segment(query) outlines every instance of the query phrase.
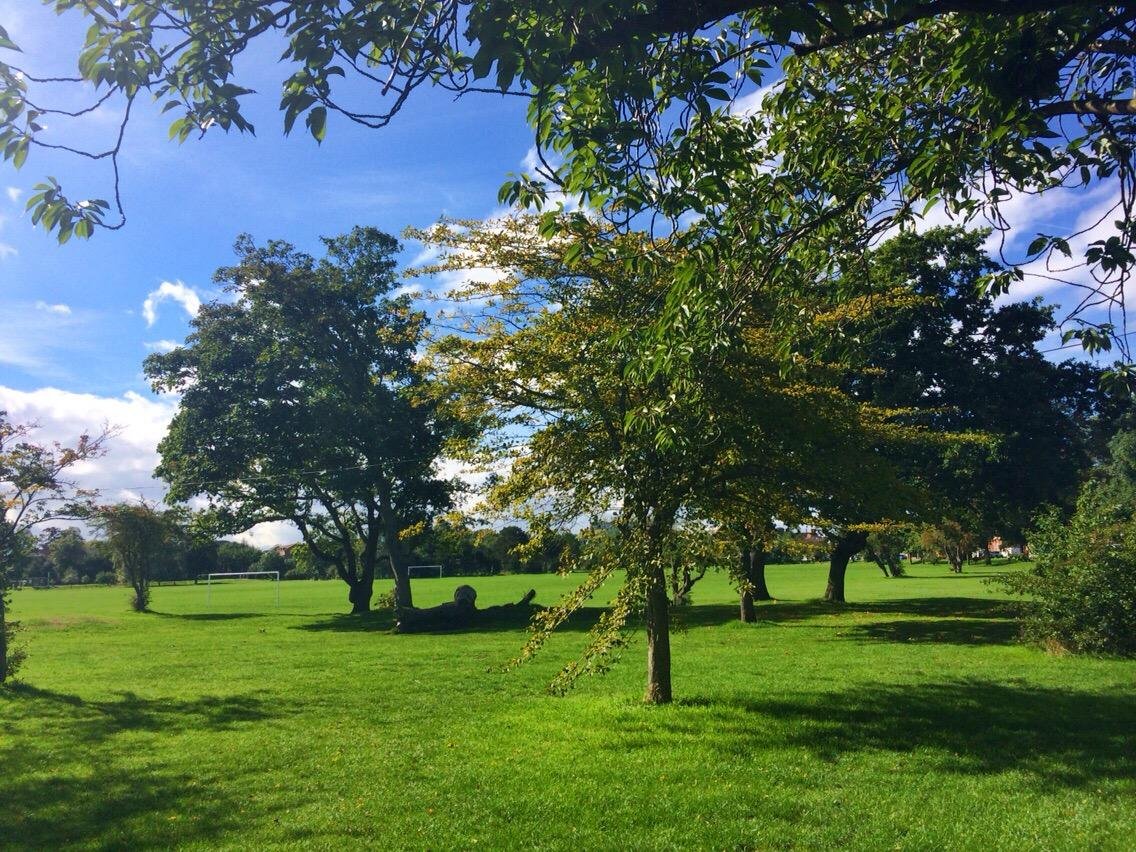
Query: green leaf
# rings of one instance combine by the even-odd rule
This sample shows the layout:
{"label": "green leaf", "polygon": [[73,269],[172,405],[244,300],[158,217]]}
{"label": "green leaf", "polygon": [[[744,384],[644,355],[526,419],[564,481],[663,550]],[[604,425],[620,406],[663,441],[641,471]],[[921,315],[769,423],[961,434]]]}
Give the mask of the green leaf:
{"label": "green leaf", "polygon": [[317,142],[321,143],[325,137],[326,133],[326,127],[327,111],[325,107],[319,106],[311,109],[306,118],[306,123],[313,137]]}
{"label": "green leaf", "polygon": [[11,40],[6,30],[0,25],[0,48],[7,49],[19,52],[22,52],[18,45]]}

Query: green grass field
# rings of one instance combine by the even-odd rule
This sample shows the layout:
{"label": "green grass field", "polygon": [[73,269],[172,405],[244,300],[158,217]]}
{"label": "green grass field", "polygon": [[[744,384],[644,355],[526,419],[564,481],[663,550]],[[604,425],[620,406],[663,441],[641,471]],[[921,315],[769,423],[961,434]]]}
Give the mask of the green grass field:
{"label": "green grass field", "polygon": [[[0,691],[0,847],[190,848],[621,849],[693,848],[1132,849],[1136,838],[1136,664],[1116,660],[1058,657],[1017,644],[1008,606],[982,580],[1004,569],[976,566],[955,577],[942,566],[913,566],[911,578],[887,580],[871,565],[850,569],[847,607],[821,605],[823,565],[771,567],[770,587],[782,600],[760,607],[761,623],[740,625],[726,578],[709,575],[695,590],[696,606],[681,612],[683,628],[674,638],[675,705],[641,706],[644,647],[638,636],[610,675],[586,680],[567,698],[549,697],[543,686],[581,647],[589,617],[570,624],[534,663],[508,674],[499,669],[523,643],[523,630],[404,636],[391,634],[389,617],[346,617],[346,587],[337,582],[285,582],[277,609],[268,583],[218,589],[207,612],[204,587],[156,587],[150,614],[131,614],[122,587],[17,591],[12,607],[28,657],[18,685]],[[544,576],[473,578],[481,606],[515,600],[531,585],[548,604],[574,580]],[[448,600],[458,579],[414,581],[417,604]]]}

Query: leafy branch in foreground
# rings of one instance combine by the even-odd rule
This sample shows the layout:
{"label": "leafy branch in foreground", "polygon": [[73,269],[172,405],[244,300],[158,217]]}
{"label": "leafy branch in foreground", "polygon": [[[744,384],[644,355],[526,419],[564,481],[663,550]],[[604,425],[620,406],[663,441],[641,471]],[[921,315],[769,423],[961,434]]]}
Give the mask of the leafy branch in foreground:
{"label": "leafy branch in foreground", "polygon": [[[1039,237],[989,284],[997,290],[1032,274],[1064,281],[1084,294],[1069,314],[1069,334],[1091,347],[1117,346],[1128,357],[1124,294],[1134,264],[1132,214],[1136,112],[1131,61],[1136,13],[1130,6],[1080,0],[985,3],[957,0],[837,2],[826,0],[689,0],[652,4],[618,0],[584,6],[565,0],[394,0],[382,3],[302,3],[297,0],[47,1],[58,13],[73,12],[89,23],[74,77],[49,77],[0,29],[0,155],[19,167],[36,148],[113,163],[116,212],[120,213],[118,159],[131,106],[145,93],[173,116],[169,133],[179,141],[219,130],[253,133],[245,105],[257,94],[242,83],[241,59],[261,42],[284,42],[279,108],[285,133],[301,121],[316,141],[324,139],[332,114],[372,129],[389,124],[424,87],[437,86],[461,95],[488,92],[525,97],[538,153],[536,170],[510,179],[500,191],[503,202],[540,207],[557,193],[579,199],[625,229],[658,224],[665,240],[693,213],[700,237],[719,236],[718,256],[759,271],[752,281],[735,280],[738,302],[783,263],[804,264],[823,277],[937,203],[962,220],[984,218],[1005,229],[1007,204],[1053,190],[1111,188],[1116,205],[1088,227],[1116,223],[1067,264],[1076,226]],[[62,237],[105,227],[106,201],[73,201],[52,181],[37,190],[35,217]],[[103,106],[122,108],[122,122],[110,147],[85,149],[64,125]],[[689,280],[676,279],[662,322],[703,309]],[[91,99],[78,108],[47,103],[56,87],[73,87]]]}

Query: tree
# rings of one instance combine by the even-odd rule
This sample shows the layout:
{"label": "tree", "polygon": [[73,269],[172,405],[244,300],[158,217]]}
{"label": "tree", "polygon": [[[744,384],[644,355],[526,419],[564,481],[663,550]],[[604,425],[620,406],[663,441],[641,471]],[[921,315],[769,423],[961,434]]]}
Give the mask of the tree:
{"label": "tree", "polygon": [[497,561],[503,573],[515,573],[526,569],[527,560],[516,550],[529,543],[530,537],[525,531],[515,525],[506,525],[496,532],[487,544],[487,548]]}
{"label": "tree", "polygon": [[1090,463],[1098,429],[1115,429],[1116,404],[1100,393],[1098,377],[1090,366],[1076,362],[1052,363],[1036,347],[1054,325],[1052,309],[1038,300],[998,305],[990,294],[979,294],[981,279],[1001,269],[981,247],[987,233],[940,227],[922,234],[904,233],[886,242],[848,274],[863,279],[867,288],[908,287],[915,300],[882,322],[858,355],[859,367],[846,382],[851,394],[880,406],[905,411],[904,418],[934,430],[985,434],[988,441],[961,442],[951,447],[909,443],[896,460],[908,480],[921,482],[936,495],[937,504],[928,520],[955,519],[982,536],[1019,535],[1041,504],[1069,506]]}
{"label": "tree", "polygon": [[[488,267],[502,274],[492,282],[471,281],[451,294],[468,325],[459,323],[464,332],[439,339],[433,351],[463,417],[484,419],[489,429],[478,449],[506,470],[489,493],[492,504],[527,517],[535,543],[551,528],[582,519],[611,518],[611,547],[583,547],[594,568],[588,580],[563,604],[540,617],[526,656],[617,568],[626,568],[626,582],[596,629],[581,660],[566,667],[554,685],[562,688],[580,673],[604,668],[606,655],[622,643],[623,629],[633,614],[642,613],[647,641],[647,702],[671,701],[668,572],[682,525],[715,519],[724,502],[714,497],[740,482],[761,482],[776,490],[782,470],[807,468],[813,451],[822,459],[800,492],[820,502],[822,492],[847,485],[853,470],[858,480],[874,481],[873,440],[891,435],[887,415],[855,403],[835,386],[840,374],[819,358],[800,362],[786,375],[776,352],[776,341],[755,304],[740,335],[710,358],[692,362],[684,375],[651,369],[638,355],[654,343],[651,321],[670,279],[622,264],[621,258],[645,237],[615,233],[596,223],[577,240],[541,237],[534,219],[524,218],[453,227],[439,225],[415,236],[443,248],[442,269]],[[832,305],[816,302],[798,308],[816,330],[833,326]],[[607,240],[614,242],[611,256],[581,248]],[[676,248],[669,274],[679,274],[683,251]],[[658,410],[649,428],[638,412]],[[839,457],[846,461],[830,470],[822,461]]]}
{"label": "tree", "polygon": [[[836,275],[849,258],[932,201],[965,218],[986,214],[1000,223],[1000,207],[1012,194],[1113,181],[1121,195],[1116,233],[1090,246],[1083,261],[1101,277],[1077,315],[1101,297],[1119,307],[1132,264],[1131,166],[1135,105],[1130,98],[1133,11],[1126,5],[1063,0],[981,3],[966,0],[835,2],[824,0],[734,0],[591,4],[482,1],[303,3],[292,0],[184,0],[180,2],[51,0],[58,10],[76,9],[91,20],[74,84],[94,84],[95,102],[124,101],[124,125],[140,92],[154,95],[172,115],[171,134],[182,140],[214,130],[253,132],[243,106],[256,93],[241,84],[239,59],[261,39],[284,39],[281,109],[286,132],[300,119],[317,140],[324,138],[330,111],[370,128],[387,125],[421,86],[437,85],[461,94],[488,90],[526,97],[541,167],[504,185],[502,199],[539,204],[553,187],[580,197],[627,225],[644,210],[672,223],[691,210],[703,218],[690,237],[748,260],[758,282],[783,261],[817,260],[816,275]],[[40,91],[60,83],[18,63],[0,64],[0,151],[18,166],[33,148],[73,143],[47,129],[81,110],[53,110]],[[35,219],[65,238],[122,222],[108,219],[109,202],[71,199],[50,180],[29,201]],[[717,308],[698,298],[700,283],[683,278],[663,317],[668,324],[693,309],[707,322]],[[729,108],[746,87],[777,82],[759,111],[739,119]],[[1105,345],[1116,325],[1091,317],[1080,331],[1088,346]],[[1067,234],[1038,237],[1027,256],[1068,251]],[[341,86],[348,75],[370,87],[359,106]],[[122,134],[104,151],[85,151],[118,164]],[[2,32],[0,47],[16,48]]]}
{"label": "tree", "polygon": [[886,577],[901,577],[906,575],[900,559],[911,537],[912,528],[908,525],[891,523],[878,524],[869,531],[866,543],[870,557],[881,569]]}
{"label": "tree", "polygon": [[964,563],[974,549],[979,545],[980,541],[977,536],[959,521],[950,519],[943,519],[940,523],[925,526],[921,533],[922,546],[927,550],[941,554],[946,558],[953,573],[962,573]]}
{"label": "tree", "polygon": [[1123,429],[1111,443],[1111,457],[1096,469],[1081,491],[1074,511],[1065,519],[1057,508],[1042,513],[1029,536],[1031,554],[1036,561],[1032,569],[1002,578],[1000,582],[1012,592],[1024,596],[1023,635],[1056,650],[1136,656],[1136,475],[1136,433]]}
{"label": "tree", "polygon": [[237,240],[238,266],[219,269],[214,278],[233,298],[203,306],[183,347],[147,358],[145,369],[156,391],[181,393],[179,408],[159,448],[162,459],[157,471],[170,485],[170,500],[207,499],[212,532],[231,535],[268,521],[292,521],[314,555],[335,565],[337,574],[348,586],[352,613],[365,613],[370,607],[377,560],[389,559],[399,606],[413,604],[400,535],[413,524],[448,506],[451,485],[437,477],[432,468],[455,424],[439,416],[437,404],[423,393],[429,382],[414,360],[426,327],[425,315],[411,309],[409,297],[392,295],[397,241],[373,228],[357,228],[343,236],[323,239],[328,255],[319,261],[278,240],[258,248],[247,235]]}
{"label": "tree", "polygon": [[94,504],[95,492],[79,488],[75,481],[67,478],[67,472],[80,463],[103,455],[114,429],[106,427],[97,435],[82,434],[71,448],[58,444],[44,445],[32,441],[35,424],[18,424],[11,421],[5,411],[0,410],[0,684],[13,673],[19,658],[10,651],[10,642],[15,626],[7,618],[9,599],[9,572],[18,555],[30,542],[32,530],[54,522],[87,517]]}
{"label": "tree", "polygon": [[116,570],[122,581],[130,585],[133,592],[131,604],[135,612],[146,612],[149,606],[151,582],[158,574],[162,565],[174,559],[171,547],[182,534],[179,513],[173,510],[160,511],[145,503],[137,504],[120,504],[101,506],[94,510],[92,521],[105,538]]}
{"label": "tree", "polygon": [[228,573],[242,573],[252,570],[252,566],[262,555],[258,549],[242,542],[232,541],[218,541],[217,546],[217,571]]}
{"label": "tree", "polygon": [[74,527],[59,529],[49,529],[41,538],[40,550],[44,553],[51,572],[60,582],[92,582],[97,575],[113,571],[113,564],[96,542],[85,541],[80,530]]}

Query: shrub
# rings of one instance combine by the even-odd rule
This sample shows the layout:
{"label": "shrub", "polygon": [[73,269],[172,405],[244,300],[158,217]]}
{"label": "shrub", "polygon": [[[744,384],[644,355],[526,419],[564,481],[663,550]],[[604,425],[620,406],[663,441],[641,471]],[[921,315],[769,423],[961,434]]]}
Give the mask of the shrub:
{"label": "shrub", "polygon": [[282,576],[282,580],[303,580],[312,579],[311,571],[306,567],[294,567],[287,571]]}
{"label": "shrub", "polygon": [[115,585],[117,582],[117,577],[115,571],[101,571],[96,574],[93,581],[98,584],[111,585]]}
{"label": "shrub", "polygon": [[1005,578],[1002,583],[1015,593],[1027,596],[1022,632],[1029,639],[1055,649],[1136,656],[1136,519],[1115,500],[1115,490],[1106,482],[1094,482],[1086,486],[1072,518],[1065,524],[1056,510],[1041,517],[1029,541],[1037,561],[1033,570]]}

